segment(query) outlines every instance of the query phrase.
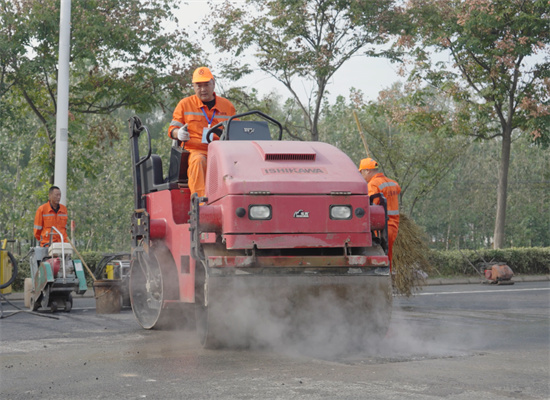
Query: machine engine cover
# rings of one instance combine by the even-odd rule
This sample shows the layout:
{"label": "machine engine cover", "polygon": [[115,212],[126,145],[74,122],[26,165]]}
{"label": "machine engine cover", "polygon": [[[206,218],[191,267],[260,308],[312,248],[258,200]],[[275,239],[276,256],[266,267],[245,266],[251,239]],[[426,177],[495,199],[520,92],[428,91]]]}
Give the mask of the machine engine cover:
{"label": "machine engine cover", "polygon": [[[209,204],[227,195],[240,195],[252,193],[287,194],[328,194],[342,192],[352,194],[368,194],[367,184],[349,157],[334,146],[320,142],[293,142],[289,147],[289,142],[273,141],[216,141],[209,144],[209,161],[206,185]],[[358,171],[351,175],[349,171]]]}

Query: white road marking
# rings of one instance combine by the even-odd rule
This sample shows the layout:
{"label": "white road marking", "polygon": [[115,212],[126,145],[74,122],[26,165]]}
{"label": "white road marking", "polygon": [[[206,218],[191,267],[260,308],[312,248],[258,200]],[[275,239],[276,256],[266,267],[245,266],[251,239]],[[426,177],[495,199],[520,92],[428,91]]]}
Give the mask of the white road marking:
{"label": "white road marking", "polygon": [[461,291],[441,292],[426,293],[424,292],[415,294],[419,296],[425,295],[456,294],[465,294],[488,293],[494,293],[511,292],[534,291],[549,291],[550,288],[526,288],[522,289],[512,289],[490,290],[468,291]]}

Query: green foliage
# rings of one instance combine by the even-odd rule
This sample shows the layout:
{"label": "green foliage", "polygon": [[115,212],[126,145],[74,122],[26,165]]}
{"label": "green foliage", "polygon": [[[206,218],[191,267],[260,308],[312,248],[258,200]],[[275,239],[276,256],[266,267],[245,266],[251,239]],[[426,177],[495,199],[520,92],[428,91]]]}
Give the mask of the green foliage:
{"label": "green foliage", "polygon": [[[431,237],[433,249],[467,249],[488,247],[492,244],[495,212],[497,172],[494,165],[498,162],[500,143],[496,140],[492,141],[477,142],[468,147],[453,164],[452,169],[442,180],[437,187],[418,203],[413,216],[416,222],[425,228]],[[515,143],[516,149],[511,159],[508,198],[508,209],[505,245],[511,247],[527,247],[548,246],[550,242],[550,205],[547,200],[548,194],[550,160],[546,151],[519,138]]]}
{"label": "green foliage", "polygon": [[22,292],[24,289],[24,279],[30,277],[30,266],[28,258],[24,260],[20,260],[16,257],[18,265],[18,272],[16,277],[12,285],[12,291],[17,292]]}
{"label": "green foliage", "polygon": [[[260,98],[257,91],[233,87],[219,93],[232,100],[240,112],[258,108],[284,123],[286,139],[309,140],[315,123],[319,139],[334,144],[357,162],[366,155],[352,112],[356,111],[372,156],[380,162],[387,175],[398,180],[402,187],[402,208],[428,233],[432,249],[484,248],[492,244],[498,174],[496,166],[501,158],[501,138],[477,142],[456,133],[467,132],[484,138],[494,134],[499,121],[486,107],[495,105],[495,99],[476,106],[474,92],[466,89],[464,81],[455,86],[457,72],[431,67],[424,47],[415,52],[423,60],[413,77],[425,76],[436,88],[394,87],[384,91],[377,103],[364,103],[360,90],[352,90],[349,100],[340,97],[331,105],[319,90],[310,92],[307,101],[295,96],[286,100],[273,93]],[[165,132],[176,100],[189,91],[187,65],[194,56],[184,36],[162,32],[160,21],[171,18],[171,1],[136,2],[111,0],[104,2],[73,0],[73,49],[67,197],[70,219],[76,221],[75,244],[83,251],[128,251],[130,246],[129,224],[134,203],[126,122],[136,111],[151,131],[153,152],[162,156],[166,172],[170,143]],[[0,101],[0,238],[17,238],[30,247],[35,209],[46,201],[53,171],[55,97],[58,29],[58,1],[29,2],[0,0]],[[320,87],[346,56],[345,47],[333,48],[330,35],[320,35],[318,44],[309,43],[316,20],[330,32],[352,34],[341,40],[360,40],[356,35],[361,24],[373,23],[362,35],[366,48],[380,39],[370,28],[386,26],[396,16],[389,1],[248,1],[249,11],[264,5],[266,11],[245,20],[245,12],[229,6],[222,15],[226,23],[214,24],[222,48],[242,50],[241,62],[246,50],[257,51],[258,60],[266,59],[265,68],[294,85],[297,77],[305,77]],[[544,145],[548,99],[541,82],[547,72],[540,70],[537,77],[525,78],[530,72],[524,70],[522,84],[530,83],[515,115],[530,115],[525,124],[511,132],[515,151],[511,153],[505,246],[539,247],[550,246],[550,213],[547,190],[550,179],[550,159],[547,151],[533,145],[531,124],[539,124],[542,134],[538,142]],[[237,79],[247,69],[237,62],[223,71]],[[443,20],[435,13],[424,17],[438,29],[444,29],[435,22]],[[479,50],[487,44],[479,41]]]}
{"label": "green foliage", "polygon": [[[515,275],[540,274],[550,274],[550,248],[546,247],[544,248],[515,248],[492,250],[488,249],[475,251],[470,250],[454,251],[431,251],[429,257],[431,263],[435,268],[439,276],[449,277],[458,276],[480,276],[484,270],[494,264],[501,263],[507,264],[513,270]],[[431,277],[437,277],[435,274]]]}
{"label": "green foliage", "polygon": [[[335,145],[344,151],[358,164],[360,159],[367,157],[367,150],[363,145],[359,130],[363,131],[368,148],[368,155],[376,159],[387,176],[398,181],[402,189],[400,197],[401,207],[408,213],[412,213],[416,204],[426,198],[446,175],[454,168],[455,162],[464,152],[469,144],[467,139],[460,136],[450,137],[442,127],[432,121],[421,124],[409,123],[396,123],[391,119],[390,109],[395,113],[398,108],[404,113],[408,110],[400,103],[399,88],[393,88],[392,95],[377,103],[364,104],[360,92],[352,91],[353,102],[347,103],[340,96],[334,105],[326,105],[323,115],[324,117],[321,127],[321,139]],[[434,96],[427,107],[444,112],[447,106],[443,99]],[[354,118],[355,112],[359,121],[358,127]]]}
{"label": "green foliage", "polygon": [[[459,122],[450,126],[436,123],[453,109],[443,96],[421,97],[425,113],[431,116],[421,119],[424,123],[409,117],[410,99],[396,86],[382,93],[378,103],[365,104],[359,91],[351,90],[349,103],[341,96],[333,104],[326,104],[320,129],[321,140],[337,145],[357,163],[367,155],[352,113],[356,112],[371,155],[380,162],[385,173],[399,182],[403,189],[401,195],[401,210],[411,215],[426,231],[430,237],[430,246],[435,249],[484,248],[492,245],[494,238],[494,221],[496,213],[496,195],[500,140],[477,142],[457,133],[466,128]],[[508,195],[508,215],[504,245],[512,247],[548,246],[550,242],[550,206],[547,202],[550,167],[550,159],[547,151],[532,144],[528,136],[515,138],[515,151],[511,156]],[[397,114],[403,115],[404,119],[399,121],[390,117]]]}
{"label": "green foliage", "polygon": [[[497,191],[497,203],[494,232],[494,247],[503,247],[505,237],[509,164],[513,135],[528,134],[534,142],[546,146],[550,140],[550,110],[549,99],[550,59],[548,49],[550,45],[550,2],[543,0],[524,1],[506,0],[463,0],[440,1],[413,0],[406,5],[410,21],[397,43],[399,48],[408,50],[414,64],[409,78],[417,93],[423,93],[427,85],[435,88],[453,99],[456,112],[453,120],[468,124],[467,134],[481,140],[502,139]],[[439,61],[427,52],[431,49],[443,54],[449,61]],[[424,115],[420,106],[419,115]]]}
{"label": "green foliage", "polygon": [[[132,108],[140,112],[161,108],[172,99],[181,97],[181,89],[189,82],[189,68],[200,51],[192,46],[181,29],[163,29],[170,22],[176,23],[171,11],[177,2],[170,0],[136,1],[125,0],[87,1],[73,0],[71,6],[71,56],[69,142],[67,192],[69,218],[76,221],[76,238],[86,248],[128,247],[128,225],[132,204],[132,190],[125,122],[131,113],[117,114],[117,110]],[[47,189],[53,183],[59,35],[59,1],[0,1],[0,140],[0,236],[31,240],[35,209],[47,200]]]}
{"label": "green foliage", "polygon": [[[85,135],[90,140],[87,144],[92,147],[95,138],[100,141],[105,129],[100,125],[92,124],[86,129],[82,126],[88,122],[84,117],[93,114],[107,115],[122,107],[133,108],[141,112],[148,111],[163,103],[167,95],[179,97],[182,85],[188,81],[190,59],[201,52],[186,41],[186,33],[180,30],[163,30],[164,24],[174,19],[171,9],[178,3],[172,0],[137,1],[131,0],[113,0],[97,1],[73,0],[71,6],[71,71],[69,95],[70,111],[70,140],[80,140],[74,136]],[[40,1],[2,0],[0,4],[0,60],[2,66],[0,84],[0,115],[21,116],[31,112],[34,117],[31,129],[26,131],[30,136],[27,141],[34,140],[37,132],[45,139],[37,150],[42,168],[38,180],[52,177],[55,134],[55,122],[57,98],[57,72],[59,37],[59,1],[53,0]]]}
{"label": "green foliage", "polygon": [[[407,11],[411,20],[400,43],[413,49],[410,54],[416,56],[416,63],[411,75],[412,80],[422,80],[452,96],[457,105],[468,110],[469,117],[477,129],[473,133],[483,139],[503,134],[504,126],[510,124],[512,129],[520,129],[529,134],[540,143],[549,143],[548,130],[550,126],[548,84],[550,61],[548,54],[550,23],[548,16],[550,6],[547,1],[541,0],[519,2],[514,0],[484,1],[415,1],[409,3]],[[430,62],[428,49],[450,56],[448,61]],[[486,126],[487,116],[494,123]],[[414,48],[412,39],[418,40],[418,46]]]}
{"label": "green foliage", "polygon": [[249,0],[241,7],[236,7],[228,2],[215,7],[209,18],[216,16],[211,32],[215,46],[222,51],[228,52],[238,58],[231,57],[221,69],[229,71],[231,77],[240,77],[251,70],[250,66],[243,63],[245,51],[250,50],[259,68],[279,81],[288,89],[294,102],[302,116],[297,135],[304,131],[308,134],[310,140],[318,140],[319,134],[317,129],[322,105],[330,79],[343,63],[360,52],[379,55],[386,52],[375,51],[375,45],[386,42],[385,27],[392,14],[393,0],[379,0],[364,2],[352,0]]}

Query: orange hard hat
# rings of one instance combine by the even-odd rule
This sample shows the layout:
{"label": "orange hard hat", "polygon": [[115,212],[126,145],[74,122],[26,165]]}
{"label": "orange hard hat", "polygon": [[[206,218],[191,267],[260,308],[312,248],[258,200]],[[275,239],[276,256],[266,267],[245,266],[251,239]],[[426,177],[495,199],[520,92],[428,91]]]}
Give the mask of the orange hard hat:
{"label": "orange hard hat", "polygon": [[209,68],[205,67],[200,67],[195,70],[193,74],[192,83],[208,82],[214,78]]}
{"label": "orange hard hat", "polygon": [[359,171],[366,169],[377,169],[378,167],[378,163],[374,160],[371,158],[365,158],[360,161]]}

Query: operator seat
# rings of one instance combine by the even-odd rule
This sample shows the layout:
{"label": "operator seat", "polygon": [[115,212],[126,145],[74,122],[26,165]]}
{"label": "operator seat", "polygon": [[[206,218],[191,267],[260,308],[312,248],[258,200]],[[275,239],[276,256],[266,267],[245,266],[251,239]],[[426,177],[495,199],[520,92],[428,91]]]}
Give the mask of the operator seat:
{"label": "operator seat", "polygon": [[153,154],[140,166],[143,192],[145,194],[158,191],[170,189],[175,189],[181,187],[187,187],[188,180],[187,173],[189,152],[180,147],[173,146],[171,149],[170,164],[167,178],[165,180],[163,173],[163,169],[161,157],[157,154]]}
{"label": "operator seat", "polygon": [[184,184],[187,188],[188,178],[187,174],[188,166],[189,153],[190,152],[179,146],[172,146],[171,149],[170,162],[168,176],[166,181],[170,184],[175,184],[176,188],[180,184]]}

